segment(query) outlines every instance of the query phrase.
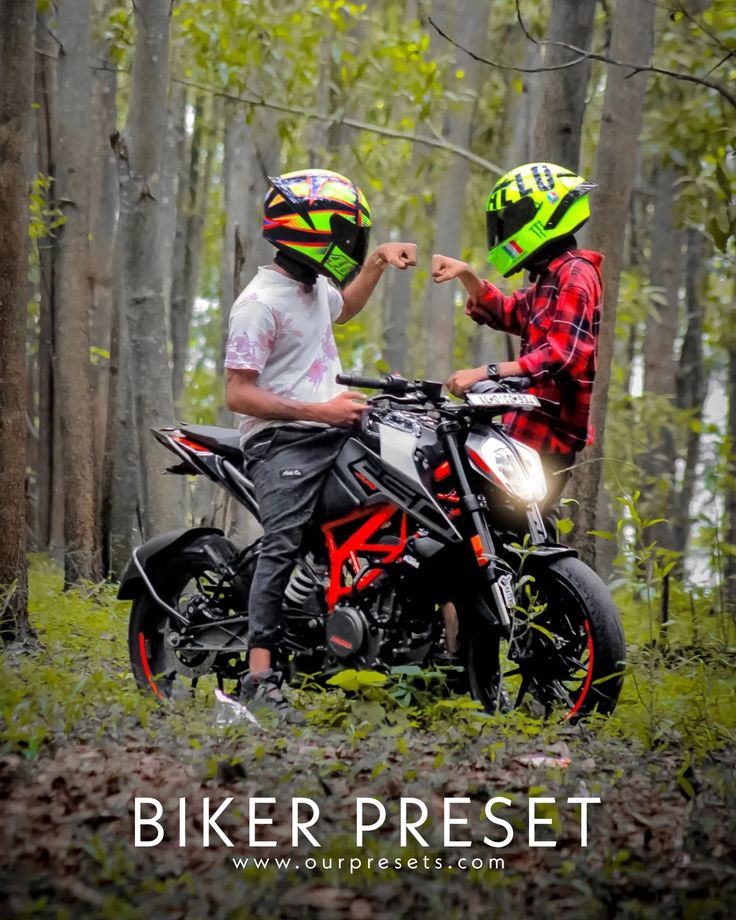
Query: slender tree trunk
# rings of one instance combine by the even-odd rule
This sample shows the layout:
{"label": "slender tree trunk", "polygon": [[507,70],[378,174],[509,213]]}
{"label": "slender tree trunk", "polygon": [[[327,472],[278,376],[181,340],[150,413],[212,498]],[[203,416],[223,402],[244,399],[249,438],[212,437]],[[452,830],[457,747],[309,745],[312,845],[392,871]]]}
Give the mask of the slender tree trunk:
{"label": "slender tree trunk", "polygon": [[61,449],[64,483],[65,585],[70,586],[86,579],[97,580],[100,574],[96,492],[97,488],[94,431],[94,406],[91,383],[90,349],[91,267],[89,238],[90,174],[91,162],[89,137],[93,123],[90,115],[91,83],[90,52],[90,0],[67,0],[59,9],[58,118],[56,129],[57,165],[56,195],[64,204],[65,223],[60,234],[55,261],[55,289],[58,299],[56,312],[54,370],[61,427]]}
{"label": "slender tree trunk", "polygon": [[[595,566],[595,538],[588,533],[595,528],[598,490],[603,487],[602,458],[620,276],[626,226],[635,173],[639,133],[641,129],[647,78],[646,74],[632,75],[623,68],[610,65],[608,69],[595,171],[595,176],[600,185],[592,202],[592,215],[587,234],[587,244],[606,255],[603,270],[605,294],[598,348],[598,367],[592,407],[592,420],[596,433],[596,441],[581,458],[588,461],[575,473],[576,529],[573,534],[574,542],[586,562]],[[654,39],[654,5],[641,3],[637,0],[618,0],[614,13],[610,53],[613,58],[648,62],[651,57]]]}
{"label": "slender tree trunk", "polygon": [[[643,353],[644,359],[644,391],[665,400],[669,399],[674,407],[676,384],[676,375],[674,347],[679,317],[679,290],[682,237],[675,225],[674,213],[676,176],[671,168],[660,169],[653,184],[658,191],[652,223],[651,246],[650,281],[660,294],[658,301],[649,312],[646,322]],[[666,517],[673,489],[675,448],[672,426],[663,425],[653,431],[647,451],[640,461],[646,480],[643,492],[643,505],[650,517]],[[648,536],[663,547],[672,545],[672,533],[669,524],[664,522],[653,526]]]}
{"label": "slender tree trunk", "polygon": [[[415,275],[411,272],[394,272],[391,277],[389,290],[383,302],[382,358],[392,373],[400,373],[407,377],[413,375],[414,368],[410,366],[409,343],[408,333],[412,311],[412,288]],[[406,194],[419,193],[414,178],[419,172],[424,154],[419,145],[413,145]],[[407,24],[416,23],[419,13],[417,0],[405,0],[404,19]],[[401,219],[398,240],[413,240],[418,229]]]}
{"label": "slender tree trunk", "polygon": [[185,166],[187,143],[186,121],[187,115],[187,96],[185,87],[181,84],[172,81],[169,97],[167,128],[160,187],[159,200],[160,252],[163,269],[163,281],[167,322],[167,334],[171,340],[171,297],[179,263],[177,232],[179,191],[182,184],[181,174]]}
{"label": "slender tree trunk", "polygon": [[142,480],[138,504],[142,536],[146,540],[159,530],[173,529],[181,521],[183,493],[172,477],[163,477],[164,453],[150,433],[151,429],[171,425],[174,416],[171,369],[169,362],[166,324],[163,268],[158,250],[159,219],[158,192],[166,134],[169,66],[169,34],[171,7],[169,0],[148,0],[135,6],[136,33],[128,118],[125,135],[114,138],[120,184],[121,207],[118,239],[121,257],[123,311],[125,320],[120,337],[120,349],[128,352],[124,357],[130,364],[131,412],[137,439],[137,457]]}
{"label": "slender tree trunk", "polygon": [[[460,157],[454,157],[448,161],[436,187],[436,195],[434,252],[458,256],[465,214],[465,194],[470,174],[469,163]],[[446,379],[452,368],[456,284],[430,285],[427,301],[429,338],[428,346],[427,375],[435,379]],[[444,135],[450,141],[466,148],[470,147],[474,114],[477,107],[477,97],[488,73],[487,68],[458,50],[455,67],[465,72],[461,87],[470,99],[447,116]],[[485,50],[489,25],[490,4],[478,3],[474,0],[458,0],[454,30],[460,45],[482,55]]]}
{"label": "slender tree trunk", "polygon": [[32,138],[35,0],[6,0],[0,7],[0,381],[0,442],[3,446],[3,460],[0,464],[0,602],[0,638],[4,641],[26,638],[29,631],[27,608],[26,517],[26,350],[28,215],[27,157]]}
{"label": "slender tree trunk", "polygon": [[[535,159],[553,162],[577,171],[578,167],[586,94],[590,73],[590,61],[586,59],[572,67],[546,72],[543,78],[535,128]],[[586,50],[591,48],[595,24],[596,0],[553,0],[547,38],[554,42],[564,42]],[[551,44],[545,48],[544,66],[564,65],[579,55]]]}
{"label": "slender tree trunk", "polygon": [[92,350],[92,378],[95,403],[94,452],[96,464],[96,513],[102,573],[109,571],[109,559],[112,458],[109,439],[110,424],[109,413],[114,401],[112,374],[112,346],[113,324],[118,321],[114,306],[114,263],[118,205],[116,166],[109,139],[115,128],[117,83],[116,74],[101,70],[94,73],[94,158],[91,173],[91,208],[90,219],[91,257],[90,280],[92,288],[92,314],[90,324],[90,335]]}
{"label": "slender tree trunk", "polygon": [[686,326],[677,371],[677,408],[691,412],[690,424],[687,428],[685,438],[685,465],[680,489],[673,499],[673,505],[669,516],[673,524],[672,548],[683,555],[687,548],[691,524],[689,509],[694,492],[696,472],[700,448],[700,426],[708,384],[704,366],[703,339],[704,300],[706,277],[706,250],[704,236],[697,230],[691,227],[686,236],[685,287],[685,300],[687,315]]}
{"label": "slender tree trunk", "polygon": [[171,301],[171,327],[173,372],[173,393],[177,414],[181,415],[181,404],[194,302],[198,292],[202,249],[202,239],[212,166],[216,128],[213,112],[206,112],[204,97],[200,97],[195,106],[195,118],[187,172],[180,174],[180,185],[178,190],[177,241],[177,271],[173,279]]}
{"label": "slender tree trunk", "polygon": [[[38,412],[39,441],[37,459],[37,518],[35,528],[39,547],[54,553],[63,549],[63,481],[60,468],[56,463],[59,454],[58,421],[53,371],[54,335],[56,302],[53,265],[56,241],[53,236],[38,240],[39,266]],[[39,52],[35,57],[34,92],[36,105],[36,146],[38,171],[52,180],[50,196],[55,197],[54,183],[56,172],[54,149],[54,126],[56,122],[56,82],[58,45],[52,40],[48,27],[48,13],[39,15],[36,27],[36,47]]]}
{"label": "slender tree trunk", "polygon": [[725,533],[724,594],[726,610],[736,618],[736,338],[732,333],[728,346],[728,389],[729,393],[727,430],[730,452],[728,462],[725,494],[725,513],[726,529]]}

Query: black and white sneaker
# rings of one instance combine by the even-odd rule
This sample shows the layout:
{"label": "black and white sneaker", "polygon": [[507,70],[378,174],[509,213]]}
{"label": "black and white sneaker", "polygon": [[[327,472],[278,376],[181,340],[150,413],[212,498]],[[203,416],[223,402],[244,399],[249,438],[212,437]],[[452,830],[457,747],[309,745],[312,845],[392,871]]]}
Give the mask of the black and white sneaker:
{"label": "black and white sneaker", "polygon": [[248,674],[243,677],[239,695],[239,701],[250,709],[258,717],[268,711],[272,712],[285,722],[296,725],[305,724],[306,720],[304,714],[293,706],[284,695],[282,691],[283,675],[277,671],[270,670],[257,674]]}

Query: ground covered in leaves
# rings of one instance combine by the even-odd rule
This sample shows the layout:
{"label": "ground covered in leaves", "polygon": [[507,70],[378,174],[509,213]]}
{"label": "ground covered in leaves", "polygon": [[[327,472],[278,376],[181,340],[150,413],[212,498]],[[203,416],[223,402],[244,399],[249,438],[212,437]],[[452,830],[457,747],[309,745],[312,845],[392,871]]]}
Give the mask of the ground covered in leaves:
{"label": "ground covered in leaves", "polygon": [[[56,569],[38,562],[33,578],[33,615],[43,646],[34,652],[7,651],[0,670],[2,830],[0,834],[0,883],[7,917],[333,918],[566,916],[577,917],[726,917],[736,905],[736,794],[732,663],[726,651],[654,653],[630,628],[632,669],[618,713],[606,725],[544,726],[521,715],[489,719],[481,716],[464,697],[452,698],[421,679],[356,692],[303,690],[297,700],[309,715],[307,727],[261,730],[213,724],[211,700],[180,701],[163,708],[134,688],[126,666],[125,611],[106,589],[62,596]],[[157,847],[134,847],[134,798],[154,797],[163,804],[166,836]],[[294,797],[312,798],[321,813],[311,830],[321,846],[291,846],[291,804]],[[400,839],[400,798],[411,797],[426,803],[429,818],[419,830],[429,846]],[[356,798],[378,799],[388,810],[384,825],[356,845]],[[202,846],[202,798],[209,797],[211,814],[230,796],[233,800],[216,822],[234,845],[231,849],[212,831],[209,847]],[[484,845],[483,836],[502,841],[508,830],[485,817],[484,804],[496,795],[511,801],[493,812],[510,823],[514,839],[502,849]],[[277,800],[255,806],[257,816],[275,822],[255,827],[256,838],[276,840],[274,848],[249,848],[249,805],[257,796]],[[538,840],[556,840],[556,847],[529,847],[529,797],[555,799],[536,805]],[[570,797],[599,797],[602,803],[589,805],[587,847],[581,847],[580,806],[566,802]],[[451,816],[469,821],[449,826],[448,841],[470,840],[470,847],[453,846],[444,839],[443,805],[450,798],[470,800],[452,806]],[[180,846],[178,808],[186,798],[186,847]],[[236,867],[232,859],[271,859],[267,866]],[[366,805],[367,821],[377,810]]]}

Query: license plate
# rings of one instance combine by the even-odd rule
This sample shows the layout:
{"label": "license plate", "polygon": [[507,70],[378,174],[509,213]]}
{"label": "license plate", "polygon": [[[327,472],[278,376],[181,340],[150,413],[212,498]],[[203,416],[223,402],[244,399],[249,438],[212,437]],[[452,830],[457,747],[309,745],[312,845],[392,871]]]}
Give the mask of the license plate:
{"label": "license plate", "polygon": [[540,403],[537,397],[531,394],[496,393],[494,394],[468,394],[467,399],[468,403],[473,406],[524,408],[532,408],[539,407]]}

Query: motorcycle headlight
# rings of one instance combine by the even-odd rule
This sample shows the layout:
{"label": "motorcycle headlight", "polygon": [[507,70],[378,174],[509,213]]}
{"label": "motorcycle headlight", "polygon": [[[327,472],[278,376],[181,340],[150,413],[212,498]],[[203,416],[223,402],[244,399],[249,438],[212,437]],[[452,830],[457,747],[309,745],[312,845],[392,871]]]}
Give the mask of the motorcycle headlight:
{"label": "motorcycle headlight", "polygon": [[476,465],[486,466],[493,476],[505,490],[525,503],[540,502],[547,496],[547,483],[539,456],[536,451],[515,441],[515,451],[503,443],[496,441],[488,441],[483,446],[481,459],[484,463]]}

